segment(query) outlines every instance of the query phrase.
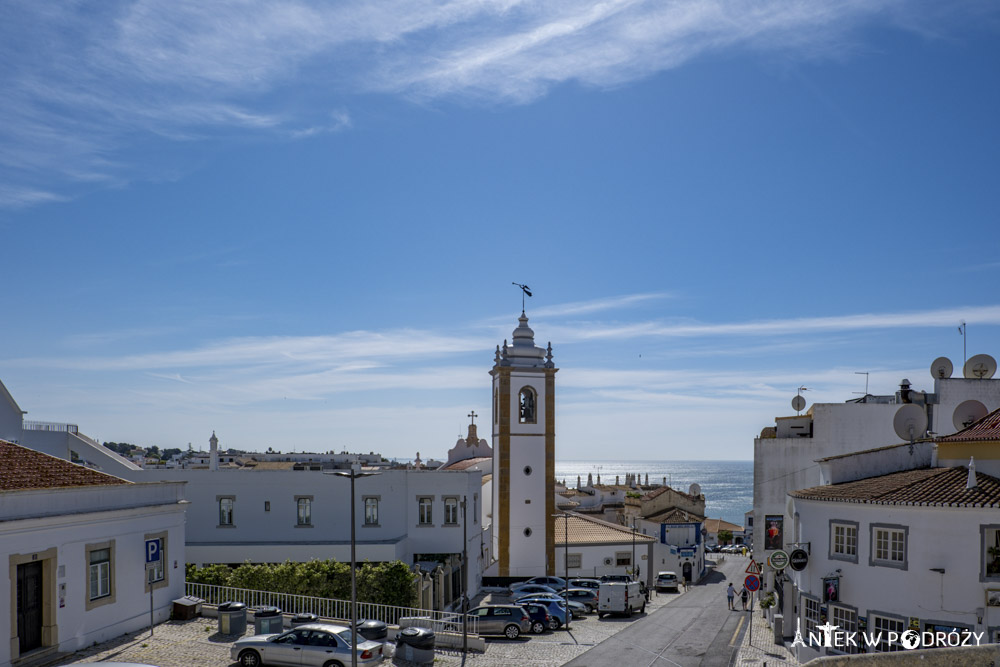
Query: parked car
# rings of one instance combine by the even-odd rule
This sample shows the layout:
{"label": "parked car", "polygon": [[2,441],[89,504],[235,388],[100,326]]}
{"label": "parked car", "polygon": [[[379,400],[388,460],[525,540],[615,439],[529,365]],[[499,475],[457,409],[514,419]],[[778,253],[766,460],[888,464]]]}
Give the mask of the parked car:
{"label": "parked car", "polygon": [[566,621],[567,610],[563,600],[541,598],[539,599],[530,599],[525,601],[524,604],[531,604],[543,606],[546,610],[550,617],[548,629],[555,630],[563,626]]}
{"label": "parked car", "polygon": [[[511,604],[502,604],[500,605],[485,605],[469,610],[468,615],[475,624],[478,634],[485,635],[503,636],[509,639],[516,639],[523,633],[531,631],[531,619],[528,613],[521,605]],[[461,614],[450,619],[456,629],[460,630],[461,626]]]}
{"label": "parked car", "polygon": [[[556,602],[565,607],[567,603],[566,599],[561,594],[555,594],[543,593],[538,595],[524,597],[519,599],[518,604],[523,604],[527,601],[539,600],[548,602],[552,601]],[[587,612],[586,605],[576,601],[570,600],[568,605],[574,618],[583,617]]]}
{"label": "parked car", "polygon": [[675,592],[679,592],[679,581],[675,572],[669,571],[662,571],[657,574],[657,577],[655,583],[655,587],[658,592],[669,590],[673,590]]}
{"label": "parked car", "polygon": [[600,584],[600,580],[595,578],[573,578],[575,579],[570,579],[569,584],[571,588],[582,588],[599,589]]}
{"label": "parked car", "polygon": [[[244,667],[258,667],[263,664],[276,665],[305,665],[323,667],[339,662],[345,665],[351,664],[351,653],[352,633],[349,628],[330,624],[306,624],[279,634],[267,634],[247,636],[237,640],[231,648],[231,658]],[[357,664],[366,666],[380,663],[383,659],[383,644],[375,641],[363,640],[357,643]]]}
{"label": "parked car", "polygon": [[565,579],[554,576],[537,576],[522,582],[515,582],[508,587],[512,593],[526,586],[533,585],[546,585],[553,589],[565,587],[566,583]]}
{"label": "parked car", "polygon": [[609,574],[605,574],[600,577],[599,581],[602,583],[612,582],[627,583],[635,581],[631,576],[627,575]]}
{"label": "parked car", "polygon": [[559,594],[573,602],[577,602],[584,605],[587,613],[591,613],[597,609],[599,596],[599,591],[591,588],[570,588],[568,591],[560,590]]}
{"label": "parked car", "polygon": [[622,614],[630,616],[637,610],[645,612],[645,599],[641,592],[639,582],[604,582],[599,590],[599,597],[598,615],[600,619],[606,614]]}
{"label": "parked car", "polygon": [[542,593],[551,594],[557,594],[556,590],[548,586],[539,584],[529,584],[516,589],[512,594],[512,598],[516,601],[521,598],[528,596],[542,594]]}
{"label": "parked car", "polygon": [[528,603],[521,606],[528,612],[531,623],[531,632],[535,634],[540,634],[550,627],[551,617],[546,606],[540,603]]}

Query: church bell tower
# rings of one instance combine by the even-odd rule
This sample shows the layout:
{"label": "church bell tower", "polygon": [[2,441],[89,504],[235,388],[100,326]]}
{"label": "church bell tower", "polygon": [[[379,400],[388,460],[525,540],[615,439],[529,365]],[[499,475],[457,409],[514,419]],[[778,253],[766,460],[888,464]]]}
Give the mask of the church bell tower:
{"label": "church bell tower", "polygon": [[555,573],[554,535],[555,491],[555,375],[557,371],[552,361],[551,342],[547,350],[534,345],[534,333],[528,325],[528,319],[523,310],[517,328],[513,331],[512,344],[497,347],[494,366],[491,371],[493,390],[492,429],[494,478],[493,482],[494,552],[497,556],[499,576],[534,576]]}

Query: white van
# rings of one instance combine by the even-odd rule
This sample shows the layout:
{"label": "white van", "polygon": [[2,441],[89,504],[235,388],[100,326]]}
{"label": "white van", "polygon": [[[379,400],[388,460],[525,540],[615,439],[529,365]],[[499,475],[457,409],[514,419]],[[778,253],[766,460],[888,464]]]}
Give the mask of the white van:
{"label": "white van", "polygon": [[604,582],[600,584],[598,606],[598,617],[602,619],[605,614],[620,614],[631,616],[637,609],[645,613],[645,598],[641,592],[639,582]]}

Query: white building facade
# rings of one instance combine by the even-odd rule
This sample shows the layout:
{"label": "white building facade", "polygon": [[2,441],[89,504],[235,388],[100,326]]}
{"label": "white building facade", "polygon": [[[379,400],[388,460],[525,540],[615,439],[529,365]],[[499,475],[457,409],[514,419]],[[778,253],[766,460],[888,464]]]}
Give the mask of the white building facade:
{"label": "white building facade", "polygon": [[[8,564],[8,576],[0,578],[0,599],[5,600],[9,616],[9,640],[0,644],[0,667],[6,667],[19,660],[43,659],[49,653],[73,651],[150,625],[150,593],[153,601],[153,619],[157,624],[169,618],[172,600],[184,595],[185,553],[183,483],[135,484],[10,443],[0,442],[3,472],[0,476],[0,558]],[[160,561],[147,565],[146,554],[150,542]]]}

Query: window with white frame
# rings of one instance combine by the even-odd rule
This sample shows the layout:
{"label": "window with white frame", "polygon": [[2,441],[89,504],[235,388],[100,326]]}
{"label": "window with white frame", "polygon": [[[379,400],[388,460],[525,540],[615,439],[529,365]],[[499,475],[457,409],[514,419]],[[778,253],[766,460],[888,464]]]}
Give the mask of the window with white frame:
{"label": "window with white frame", "polygon": [[802,616],[804,621],[803,633],[807,636],[811,633],[816,633],[816,627],[820,622],[820,603],[818,599],[803,596],[801,599]]}
{"label": "window with white frame", "polygon": [[631,566],[632,562],[631,557],[631,552],[616,552],[616,567],[626,567]]}
{"label": "window with white frame", "polygon": [[447,525],[458,525],[458,512],[459,506],[457,497],[444,498],[444,523]]}
{"label": "window with white frame", "polygon": [[849,522],[831,521],[830,526],[830,558],[840,560],[847,560],[853,562],[857,562],[857,550],[858,524],[854,522]]}
{"label": "window with white frame", "polygon": [[111,581],[112,569],[111,547],[90,550],[89,555],[89,599],[94,600],[112,595]]}
{"label": "window with white frame", "polygon": [[871,612],[869,632],[880,638],[878,644],[872,648],[876,652],[888,652],[901,651],[902,647],[898,641],[890,644],[889,637],[889,633],[894,633],[894,636],[898,637],[907,629],[903,619],[883,616]]}
{"label": "window with white frame", "polygon": [[[838,632],[842,632],[849,636],[853,633],[857,632],[857,614],[855,610],[849,608],[831,605],[830,608],[831,624],[838,626]],[[847,642],[835,648],[838,652],[850,654],[859,653],[859,647],[851,645]]]}
{"label": "window with white frame", "polygon": [[582,567],[582,554],[578,553],[569,553],[567,556],[567,568],[578,568]]}
{"label": "window with white frame", "polygon": [[364,524],[370,526],[375,526],[379,524],[379,497],[364,497]]}
{"label": "window with white frame", "polygon": [[418,525],[433,525],[432,512],[432,505],[433,499],[430,497],[420,497],[418,500]]}
{"label": "window with white frame", "polygon": [[900,526],[872,525],[871,564],[883,566],[906,568],[906,546],[907,528]]}
{"label": "window with white frame", "polygon": [[296,511],[297,513],[296,526],[311,526],[311,514],[312,496],[300,496],[296,498]]}
{"label": "window with white frame", "polygon": [[231,496],[218,496],[219,521],[218,526],[230,526],[234,525],[234,511],[235,497]]}

